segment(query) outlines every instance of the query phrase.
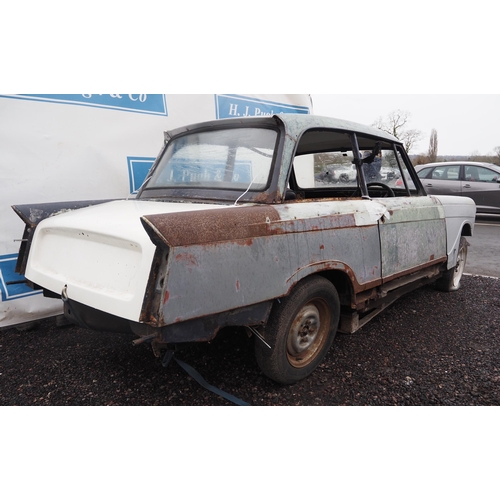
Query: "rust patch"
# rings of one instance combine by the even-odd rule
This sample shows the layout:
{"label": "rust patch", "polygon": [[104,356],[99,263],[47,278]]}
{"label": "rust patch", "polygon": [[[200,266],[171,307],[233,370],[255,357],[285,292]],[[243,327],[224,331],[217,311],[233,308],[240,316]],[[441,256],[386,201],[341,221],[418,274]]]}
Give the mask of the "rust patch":
{"label": "rust patch", "polygon": [[251,246],[254,238],[267,236],[354,227],[356,223],[354,214],[337,214],[328,216],[308,217],[282,221],[277,210],[271,206],[247,206],[195,211],[170,214],[162,214],[143,216],[141,220],[153,243],[157,245],[161,243],[171,247],[214,244],[232,241],[237,244]]}
{"label": "rust patch", "polygon": [[166,291],[164,295],[163,305],[164,305],[168,302],[170,295],[169,291]]}
{"label": "rust patch", "polygon": [[356,223],[355,216],[352,214],[334,214],[336,215],[322,216],[311,218],[305,217],[307,218],[294,219],[271,224],[271,233],[276,234],[295,233],[313,231],[319,231],[344,228],[355,227]]}
{"label": "rust patch", "polygon": [[252,246],[253,244],[253,239],[249,239],[245,240],[240,240],[236,241],[237,244],[243,246]]}
{"label": "rust patch", "polygon": [[159,238],[166,244],[173,247],[241,240],[247,245],[251,245],[253,238],[271,234],[270,223],[276,222],[280,220],[278,212],[272,206],[250,206],[185,212],[169,214],[148,215],[141,218],[143,225],[154,242]]}
{"label": "rust patch", "polygon": [[197,267],[198,263],[194,255],[190,254],[178,254],[174,257],[176,261],[185,263],[188,266],[193,267]]}
{"label": "rust patch", "polygon": [[238,279],[236,282],[236,291],[239,292],[240,290],[240,282]]}
{"label": "rust patch", "polygon": [[393,280],[403,277],[407,275],[415,273],[422,270],[426,268],[430,268],[435,265],[446,262],[447,257],[443,257],[441,258],[432,260],[427,263],[420,265],[392,275],[391,276],[387,276],[382,279],[384,284],[388,283]]}

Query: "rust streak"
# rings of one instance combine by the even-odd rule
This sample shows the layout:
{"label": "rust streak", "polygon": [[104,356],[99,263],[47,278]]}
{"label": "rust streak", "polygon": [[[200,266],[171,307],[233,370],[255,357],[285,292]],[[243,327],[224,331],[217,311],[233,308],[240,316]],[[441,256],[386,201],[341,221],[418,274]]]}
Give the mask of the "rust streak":
{"label": "rust streak", "polygon": [[247,207],[235,207],[213,210],[168,214],[149,215],[142,218],[143,223],[155,244],[159,238],[167,245],[173,247],[201,244],[202,245],[230,242],[242,245],[252,245],[254,238],[274,235],[355,227],[356,223],[354,215],[350,214],[339,214],[323,217],[319,216],[313,219],[296,219],[282,221],[277,210],[270,206],[251,206]]}
{"label": "rust streak", "polygon": [[245,245],[251,244],[253,238],[270,234],[269,223],[279,221],[279,213],[271,206],[251,206],[249,207],[235,207],[213,210],[167,214],[149,215],[142,218],[144,225],[153,227],[154,231],[167,245],[176,247],[181,246],[243,240]]}
{"label": "rust streak", "polygon": [[243,246],[252,246],[253,244],[253,239],[248,239],[244,240],[240,240],[234,242],[237,244]]}

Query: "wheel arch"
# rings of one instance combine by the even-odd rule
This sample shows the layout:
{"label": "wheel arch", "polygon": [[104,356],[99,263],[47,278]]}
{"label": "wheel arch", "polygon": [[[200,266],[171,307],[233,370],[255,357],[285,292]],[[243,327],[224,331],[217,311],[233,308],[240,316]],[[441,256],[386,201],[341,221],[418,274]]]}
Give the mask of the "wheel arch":
{"label": "wheel arch", "polygon": [[337,290],[340,299],[341,305],[350,305],[352,301],[354,294],[354,287],[350,277],[346,272],[339,270],[329,270],[318,272],[317,274],[326,278],[334,285]]}
{"label": "wheel arch", "polygon": [[473,236],[473,221],[468,219],[460,221],[455,218],[450,218],[446,220],[447,242],[447,254],[448,258],[446,266],[446,270],[455,267],[457,260],[460,243],[462,237]]}
{"label": "wheel arch", "polygon": [[354,272],[349,267],[339,263],[337,269],[323,268],[325,267],[308,268],[310,272],[306,273],[299,273],[294,276],[293,284],[289,289],[286,295],[290,294],[296,286],[304,280],[314,276],[322,276],[331,282],[336,289],[339,296],[341,308],[352,309],[352,305],[355,301],[356,294],[355,290],[360,287],[355,278]]}
{"label": "wheel arch", "polygon": [[473,232],[471,224],[467,223],[464,223],[463,228],[462,226],[461,236],[467,236],[471,237],[473,236]]}

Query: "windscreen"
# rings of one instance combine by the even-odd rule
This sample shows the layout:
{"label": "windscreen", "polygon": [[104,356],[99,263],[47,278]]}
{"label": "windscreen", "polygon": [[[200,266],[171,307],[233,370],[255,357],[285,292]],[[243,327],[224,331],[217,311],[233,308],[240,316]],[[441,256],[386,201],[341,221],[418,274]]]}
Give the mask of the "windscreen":
{"label": "windscreen", "polygon": [[194,133],[182,136],[171,141],[145,189],[178,188],[198,188],[261,191],[267,187],[277,140],[277,131],[264,128],[232,128]]}

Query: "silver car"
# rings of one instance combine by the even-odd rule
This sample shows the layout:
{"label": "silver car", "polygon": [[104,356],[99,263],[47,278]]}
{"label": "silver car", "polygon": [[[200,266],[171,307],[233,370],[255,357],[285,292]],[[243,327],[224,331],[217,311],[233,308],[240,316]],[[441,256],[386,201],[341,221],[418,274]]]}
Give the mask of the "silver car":
{"label": "silver car", "polygon": [[475,201],[478,213],[500,214],[500,167],[494,164],[468,161],[458,161],[454,162],[440,162],[416,166],[415,168],[427,193],[431,195],[444,195],[467,196]]}

